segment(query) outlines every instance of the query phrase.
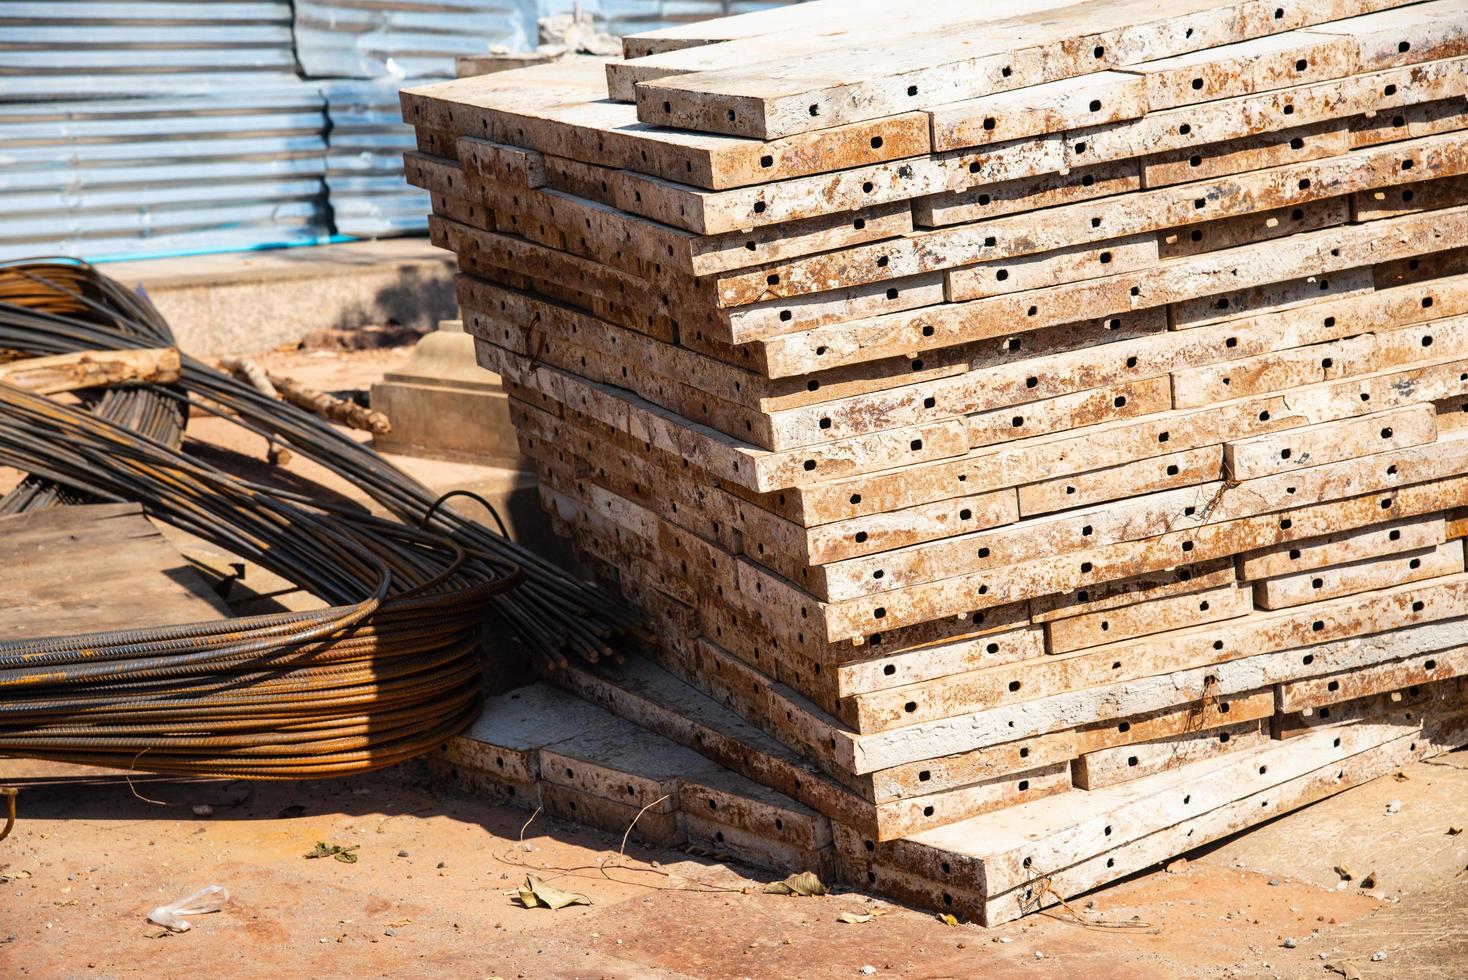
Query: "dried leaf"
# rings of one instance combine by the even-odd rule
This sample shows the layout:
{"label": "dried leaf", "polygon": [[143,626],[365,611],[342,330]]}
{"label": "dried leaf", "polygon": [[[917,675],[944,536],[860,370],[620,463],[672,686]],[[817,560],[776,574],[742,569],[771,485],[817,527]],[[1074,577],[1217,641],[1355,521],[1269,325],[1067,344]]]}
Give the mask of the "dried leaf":
{"label": "dried leaf", "polygon": [[1398,782],[1402,782],[1409,781],[1409,776],[1404,772],[1398,772],[1394,774],[1393,779]]}
{"label": "dried leaf", "polygon": [[826,888],[817,875],[807,870],[793,875],[782,881],[769,884],[764,888],[764,893],[803,896],[819,896],[827,894]]}
{"label": "dried leaf", "polygon": [[1346,866],[1338,865],[1333,868],[1335,872],[1343,881],[1350,881],[1355,877],[1354,872]]}
{"label": "dried leaf", "polygon": [[1359,887],[1366,889],[1372,889],[1376,887],[1376,872],[1373,870],[1369,872],[1361,879]]}
{"label": "dried leaf", "polygon": [[553,910],[564,908],[571,905],[591,905],[591,901],[587,896],[559,890],[532,875],[528,875],[524,884],[518,889],[518,897],[525,908],[543,907]]}
{"label": "dried leaf", "polygon": [[957,918],[951,914],[947,913],[938,913],[936,917],[941,922],[949,926],[955,926],[959,925]]}
{"label": "dried leaf", "polygon": [[1450,826],[1447,831],[1448,836],[1458,836],[1463,832],[1463,828],[1460,826]]}
{"label": "dried leaf", "polygon": [[849,912],[842,912],[837,917],[837,921],[841,923],[852,924],[860,924],[872,921],[876,917],[872,914],[868,913],[864,914],[860,914]]}
{"label": "dried leaf", "polygon": [[303,856],[308,859],[316,859],[330,857],[342,863],[356,863],[358,859],[357,850],[360,845],[352,845],[346,846],[335,844],[329,844],[318,841],[312,851]]}

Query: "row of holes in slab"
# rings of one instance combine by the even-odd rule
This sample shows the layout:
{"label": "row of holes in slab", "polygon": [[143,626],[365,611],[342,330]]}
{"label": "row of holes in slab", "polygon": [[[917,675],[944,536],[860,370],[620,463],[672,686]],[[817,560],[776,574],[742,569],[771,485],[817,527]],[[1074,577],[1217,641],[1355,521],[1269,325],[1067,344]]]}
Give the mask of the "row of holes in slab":
{"label": "row of holes in slab", "polygon": [[[1104,45],[1096,45],[1092,50],[1093,60],[1100,60],[1106,56],[1106,49]],[[818,117],[821,113],[820,103],[810,103],[806,109],[810,117]],[[920,88],[917,84],[909,84],[906,88],[906,95],[910,98],[919,96]],[[736,110],[731,108],[726,111],[727,120],[731,123],[736,122],[738,118]],[[671,100],[664,100],[663,111],[665,115],[671,116],[673,109]],[[1001,77],[1008,78],[1013,74],[1012,66],[1004,66],[1000,72]],[[1274,19],[1279,20],[1284,18],[1284,8],[1277,8],[1274,13]],[[1189,26],[1184,33],[1184,37],[1191,37],[1195,29]],[[1402,44],[1407,46],[1398,48],[1404,52],[1410,48],[1405,40]],[[1297,68],[1303,71],[1303,66],[1297,63]]]}
{"label": "row of holes in slab", "polygon": [[[1425,295],[1420,301],[1421,309],[1433,308],[1434,300],[1431,295]],[[1423,335],[1420,342],[1422,347],[1430,347],[1433,343],[1431,334]],[[1022,342],[1017,338],[1010,338],[1006,343],[1013,350],[1018,350]],[[1025,418],[1017,415],[1011,421],[1012,426],[1018,428],[1024,426]],[[1330,316],[1321,321],[1327,329],[1335,326],[1337,318]],[[1122,322],[1114,318],[1106,322],[1107,329],[1118,329]],[[920,358],[911,362],[912,370],[917,371],[923,369],[924,363]],[[1127,401],[1125,396],[1117,396],[1113,403],[1118,408],[1124,407]],[[808,472],[817,468],[816,460],[807,460],[803,466]],[[1231,337],[1225,340],[1225,347],[1231,349],[1237,346],[1237,338]],[[936,400],[930,397],[924,401],[924,408],[935,408]],[[830,427],[832,421],[823,417],[819,422],[820,428],[825,429]],[[853,506],[861,503],[860,493],[851,495],[850,502]],[[1038,386],[1038,378],[1026,378],[1027,387]],[[1327,369],[1333,366],[1333,359],[1324,358],[1321,366]],[[1168,442],[1168,432],[1159,433],[1158,442],[1163,443]],[[1136,368],[1136,357],[1128,357],[1127,368]],[[853,538],[860,544],[867,539],[863,531]],[[1260,412],[1260,422],[1269,421],[1270,412]],[[818,390],[819,382],[808,383],[808,390]],[[921,440],[914,440],[913,451],[921,450]],[[1370,401],[1370,393],[1362,392],[1360,396],[1362,401]],[[1226,386],[1231,384],[1231,379],[1226,376],[1220,382]],[[966,482],[966,475],[961,474],[956,478],[961,482]],[[932,327],[924,327],[925,335],[931,335]],[[1321,289],[1328,288],[1328,280],[1322,280]],[[1168,476],[1177,475],[1169,469]],[[1074,489],[1067,487],[1067,493],[1072,493]],[[818,355],[825,349],[817,350]]]}
{"label": "row of holes in slab", "polygon": [[[1198,605],[1199,612],[1208,612],[1211,608],[1211,603],[1207,600],[1201,600]],[[1100,632],[1109,632],[1111,628],[1111,624],[1109,620],[1102,620],[1099,624]]]}
{"label": "row of holes in slab", "polygon": [[[1180,543],[1180,550],[1192,560],[1199,560],[1191,554],[1195,549],[1195,542],[1189,539]],[[1096,574],[1094,563],[1090,561],[1082,561],[1079,565],[1080,575],[1089,576]],[[1278,526],[1281,531],[1288,531],[1294,526],[1291,518],[1279,519]],[[1395,504],[1394,498],[1386,497],[1380,499],[1380,507],[1385,510],[1393,508]],[[876,607],[872,614],[874,619],[879,620],[886,618],[887,612],[886,607]],[[988,593],[990,587],[982,582],[975,591],[982,596]],[[1223,649],[1223,641],[1219,640],[1214,642],[1214,649],[1219,650]],[[1396,474],[1396,468],[1394,464],[1386,471],[1390,477]],[[1019,682],[1012,682],[1011,691],[1017,691]],[[1419,611],[1422,603],[1414,603],[1414,611]],[[1323,623],[1316,623],[1315,630],[1324,629]],[[1184,514],[1195,509],[1189,507]],[[1102,580],[1106,580],[1105,576],[1101,575]],[[915,706],[907,710],[915,710]]]}
{"label": "row of holes in slab", "polygon": [[[1285,447],[1279,450],[1279,458],[1282,460],[1290,460],[1294,455],[1295,451],[1295,447]],[[1378,431],[1381,439],[1387,440],[1393,437],[1395,430],[1391,427],[1384,427]],[[1310,458],[1309,454],[1301,457],[1302,461]],[[1328,363],[1323,366],[1329,367]],[[1327,362],[1331,359],[1326,359]]]}
{"label": "row of holes in slab", "polygon": [[[1216,738],[1219,744],[1226,744],[1231,741],[1232,735],[1230,732],[1219,732]],[[1128,768],[1134,768],[1140,766],[1140,759],[1137,755],[1132,755],[1127,757],[1126,764]]]}

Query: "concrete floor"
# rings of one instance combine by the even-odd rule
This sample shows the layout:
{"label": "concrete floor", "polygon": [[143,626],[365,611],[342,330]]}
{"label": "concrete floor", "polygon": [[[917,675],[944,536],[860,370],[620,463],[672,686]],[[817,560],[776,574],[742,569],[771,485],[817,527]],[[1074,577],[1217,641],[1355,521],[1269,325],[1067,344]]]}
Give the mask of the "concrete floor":
{"label": "concrete floor", "polygon": [[[931,916],[845,892],[814,900],[765,895],[755,872],[633,845],[619,858],[617,839],[538,817],[520,836],[527,815],[433,786],[420,763],[351,779],[276,785],[122,778],[54,765],[0,759],[0,784],[21,785],[19,824],[0,846],[0,977],[396,977],[432,973],[452,977],[856,977],[868,965],[881,977],[1269,977],[1468,978],[1468,943],[1460,924],[1468,907],[1468,836],[1449,829],[1468,826],[1468,752],[1411,767],[1192,855],[1186,865],[1134,876],[1059,910],[997,929],[945,925]],[[330,391],[363,387],[406,353],[365,352],[327,357],[282,354],[268,366]],[[145,920],[149,910],[213,882],[233,893],[223,912],[199,917],[187,934],[163,934]],[[593,905],[554,912],[522,909],[506,895],[530,869],[592,899]],[[258,469],[259,441],[215,420],[197,420],[190,430],[222,464]],[[481,467],[399,458],[419,478],[437,488],[492,479]],[[355,492],[298,459],[276,474],[352,498]],[[317,842],[360,845],[356,864],[303,858]],[[1376,874],[1377,888],[1338,887],[1337,865]],[[863,925],[840,924],[838,914],[881,907],[888,913]]]}

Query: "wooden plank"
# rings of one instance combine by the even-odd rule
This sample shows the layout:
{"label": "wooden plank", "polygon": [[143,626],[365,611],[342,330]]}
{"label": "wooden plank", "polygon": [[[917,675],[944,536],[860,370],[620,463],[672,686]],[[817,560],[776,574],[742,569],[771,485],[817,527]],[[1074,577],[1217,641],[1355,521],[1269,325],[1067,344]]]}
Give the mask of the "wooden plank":
{"label": "wooden plank", "polygon": [[60,507],[0,517],[0,602],[6,610],[0,635],[5,641],[156,626],[215,621],[231,614],[200,573],[175,550],[134,503]]}

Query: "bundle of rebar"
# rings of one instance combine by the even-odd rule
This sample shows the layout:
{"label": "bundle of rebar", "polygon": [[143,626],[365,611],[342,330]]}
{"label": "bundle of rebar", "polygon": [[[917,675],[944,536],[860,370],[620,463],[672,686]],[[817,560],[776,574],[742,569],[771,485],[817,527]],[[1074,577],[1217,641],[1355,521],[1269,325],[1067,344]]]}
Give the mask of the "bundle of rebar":
{"label": "bundle of rebar", "polygon": [[[606,653],[611,635],[637,626],[629,612],[490,529],[441,506],[432,493],[375,454],[308,413],[267,397],[187,356],[177,385],[118,388],[80,407],[0,384],[0,462],[31,475],[4,505],[15,510],[71,500],[138,501],[149,515],[271,570],[328,603],[328,608],[154,629],[28,639],[0,645],[0,753],[163,772],[278,778],[330,775],[389,765],[422,753],[472,721],[481,701],[481,630],[486,621],[505,645],[513,641],[554,666],[570,653],[591,661]],[[81,263],[43,262],[0,266],[0,348],[29,355],[137,348],[173,342],[166,324],[151,305]],[[346,477],[393,515],[382,517],[242,480],[180,452],[183,419],[189,406],[217,413]]]}

